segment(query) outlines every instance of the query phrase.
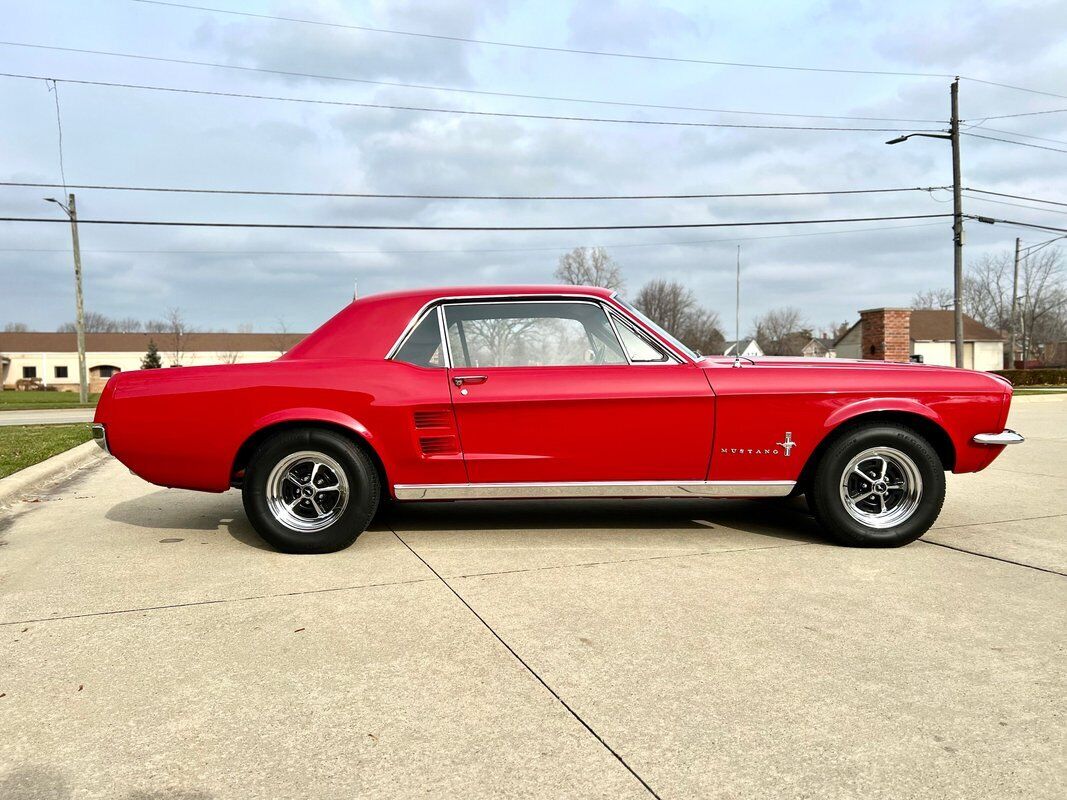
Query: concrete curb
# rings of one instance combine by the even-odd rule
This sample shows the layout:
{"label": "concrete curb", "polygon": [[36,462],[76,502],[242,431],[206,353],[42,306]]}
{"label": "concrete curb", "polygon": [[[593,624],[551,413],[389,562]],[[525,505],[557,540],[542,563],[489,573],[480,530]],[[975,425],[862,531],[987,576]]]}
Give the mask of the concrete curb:
{"label": "concrete curb", "polygon": [[94,441],[89,441],[15,473],[0,480],[0,507],[8,506],[20,500],[25,495],[33,495],[82,468],[102,460],[108,456]]}

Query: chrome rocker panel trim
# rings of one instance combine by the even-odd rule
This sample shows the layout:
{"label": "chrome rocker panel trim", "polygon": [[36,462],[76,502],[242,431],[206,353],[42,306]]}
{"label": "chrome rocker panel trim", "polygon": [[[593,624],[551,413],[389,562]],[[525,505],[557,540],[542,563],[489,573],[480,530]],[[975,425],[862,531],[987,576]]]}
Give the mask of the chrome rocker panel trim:
{"label": "chrome rocker panel trim", "polygon": [[650,482],[570,482],[548,483],[414,484],[396,484],[393,488],[397,500],[516,499],[544,498],[657,497],[706,497],[729,498],[783,497],[789,495],[795,486],[795,481],[654,481]]}
{"label": "chrome rocker panel trim", "polygon": [[987,433],[975,435],[972,440],[974,444],[985,445],[995,445],[993,446],[1016,444],[1024,442],[1024,437],[1011,429],[1006,429],[999,433]]}
{"label": "chrome rocker panel trim", "polygon": [[90,426],[92,438],[104,452],[110,454],[107,442],[105,425],[101,423],[91,423]]}

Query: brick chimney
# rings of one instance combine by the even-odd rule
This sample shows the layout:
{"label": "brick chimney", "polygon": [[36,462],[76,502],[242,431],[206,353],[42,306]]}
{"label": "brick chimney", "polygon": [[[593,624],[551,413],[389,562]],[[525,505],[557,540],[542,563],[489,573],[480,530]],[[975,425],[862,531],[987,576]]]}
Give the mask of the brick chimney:
{"label": "brick chimney", "polygon": [[909,362],[911,350],[910,331],[910,310],[901,308],[879,308],[860,311],[862,336],[862,358],[895,362]]}

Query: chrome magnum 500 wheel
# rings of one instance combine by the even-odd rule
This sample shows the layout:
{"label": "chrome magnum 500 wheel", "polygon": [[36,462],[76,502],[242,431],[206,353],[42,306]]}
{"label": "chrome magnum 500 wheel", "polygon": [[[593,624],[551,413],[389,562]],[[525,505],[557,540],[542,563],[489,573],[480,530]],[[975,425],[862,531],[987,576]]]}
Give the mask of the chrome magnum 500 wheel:
{"label": "chrome magnum 500 wheel", "polygon": [[816,517],[832,536],[842,543],[860,546],[899,546],[919,538],[935,521],[943,504],[945,488],[944,467],[930,443],[909,428],[890,424],[881,424],[854,428],[828,447],[817,466],[809,499]]}
{"label": "chrome magnum 500 wheel", "polygon": [[253,454],[246,472],[243,490],[244,506],[252,524],[263,539],[282,551],[296,553],[324,553],[346,548],[369,524],[378,506],[381,491],[377,471],[367,455],[360,447],[342,435],[318,429],[298,429],[284,432],[266,441]]}

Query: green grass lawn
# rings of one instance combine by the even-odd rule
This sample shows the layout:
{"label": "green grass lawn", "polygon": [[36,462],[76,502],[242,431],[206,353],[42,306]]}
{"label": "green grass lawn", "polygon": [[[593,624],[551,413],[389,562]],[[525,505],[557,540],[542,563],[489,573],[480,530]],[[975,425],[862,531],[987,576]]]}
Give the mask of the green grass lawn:
{"label": "green grass lawn", "polygon": [[0,479],[92,439],[87,424],[60,425],[0,426]]}
{"label": "green grass lawn", "polygon": [[77,392],[41,391],[21,391],[5,390],[0,393],[0,410],[62,409],[85,408],[94,408],[99,398],[99,394],[89,394],[89,404],[78,403],[79,397]]}

